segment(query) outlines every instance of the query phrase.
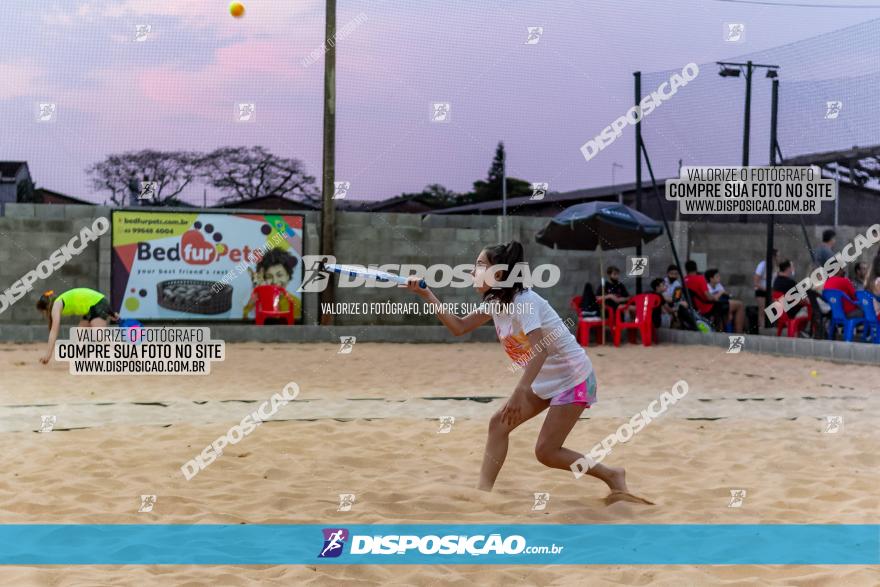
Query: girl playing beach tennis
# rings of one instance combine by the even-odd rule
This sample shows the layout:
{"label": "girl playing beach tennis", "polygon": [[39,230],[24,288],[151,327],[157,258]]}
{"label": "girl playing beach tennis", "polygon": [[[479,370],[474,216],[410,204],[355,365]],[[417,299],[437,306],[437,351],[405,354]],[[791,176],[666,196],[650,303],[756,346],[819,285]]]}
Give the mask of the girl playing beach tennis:
{"label": "girl playing beach tennis", "polygon": [[118,321],[119,316],[113,312],[104,294],[88,288],[74,288],[56,296],[53,290],[46,291],[37,302],[36,307],[49,322],[49,336],[47,353],[39,360],[46,365],[51,358],[60,329],[61,315],[78,315],[83,317],[77,327],[106,327],[109,321]]}
{"label": "girl playing beach tennis", "polygon": [[[474,286],[484,299],[483,309],[461,317],[443,311],[438,298],[429,289],[420,287],[418,278],[411,278],[406,287],[421,296],[425,301],[436,305],[438,319],[456,336],[470,332],[491,319],[507,354],[522,370],[522,375],[513,393],[504,406],[490,418],[487,442],[480,475],[479,488],[490,492],[507,455],[509,434],[522,423],[550,408],[536,442],[535,453],[538,461],[549,467],[566,470],[583,455],[564,447],[564,442],[583,411],[596,401],[597,384],[591,361],[547,301],[523,285],[522,279],[510,278],[515,266],[524,262],[522,244],[513,240],[509,244],[486,247],[477,257],[474,273]],[[596,463],[586,473],[605,482],[613,492],[626,492],[625,470]],[[503,266],[503,270],[496,271],[494,266]]]}

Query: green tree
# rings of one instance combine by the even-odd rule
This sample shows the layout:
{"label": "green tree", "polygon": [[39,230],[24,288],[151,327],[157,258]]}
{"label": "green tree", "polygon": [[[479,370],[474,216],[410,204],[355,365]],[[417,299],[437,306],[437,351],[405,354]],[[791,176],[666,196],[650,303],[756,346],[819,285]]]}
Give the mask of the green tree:
{"label": "green tree", "polygon": [[427,201],[435,204],[440,207],[449,207],[455,205],[461,195],[451,190],[440,184],[435,183],[427,186],[423,189],[422,193]]}
{"label": "green tree", "polygon": [[[463,194],[459,203],[475,203],[502,199],[502,185],[506,156],[503,142],[499,142],[496,148],[495,154],[485,180],[478,180],[473,183],[473,189],[471,193]],[[507,175],[506,180],[507,198],[529,196],[532,192],[530,182]]]}
{"label": "green tree", "polygon": [[25,179],[17,185],[16,201],[20,203],[32,203],[36,202],[35,185],[30,179]]}

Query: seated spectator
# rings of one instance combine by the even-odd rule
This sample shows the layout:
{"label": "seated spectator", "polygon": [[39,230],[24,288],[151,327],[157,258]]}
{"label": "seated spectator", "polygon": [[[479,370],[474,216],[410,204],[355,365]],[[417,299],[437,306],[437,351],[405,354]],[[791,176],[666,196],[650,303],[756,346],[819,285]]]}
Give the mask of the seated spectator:
{"label": "seated spectator", "polygon": [[581,305],[581,313],[583,318],[599,318],[603,298],[606,307],[611,309],[611,312],[615,311],[618,305],[625,303],[629,299],[629,294],[624,284],[619,281],[620,271],[616,266],[609,266],[606,272],[608,279],[605,283],[604,288],[604,295],[600,289],[598,296],[591,283],[586,283],[582,294]]}
{"label": "seated spectator", "polygon": [[704,276],[698,273],[696,263],[692,260],[687,260],[685,267],[686,274],[685,285],[692,294],[693,302],[698,312],[721,323],[721,327],[727,321],[734,321],[734,332],[743,333],[745,317],[744,306],[740,300],[717,299],[709,293],[709,285]]}
{"label": "seated spectator", "polygon": [[698,273],[696,262],[689,260],[685,263],[685,269],[686,275],[684,279],[684,284],[690,292],[696,310],[705,316],[713,316],[715,313],[715,307],[714,300],[709,295],[709,291],[708,284],[703,276]]}
{"label": "seated spectator", "polygon": [[705,272],[705,277],[709,286],[710,296],[718,302],[727,303],[728,307],[728,315],[724,323],[733,322],[735,331],[741,333],[745,323],[745,308],[743,302],[732,298],[721,283],[721,273],[716,269],[710,269]]}
{"label": "seated spectator", "polygon": [[614,310],[620,305],[625,303],[630,296],[624,284],[619,281],[620,271],[616,266],[609,266],[606,272],[608,279],[605,284],[604,291],[605,304]]}
{"label": "seated spectator", "polygon": [[851,280],[854,286],[855,291],[866,290],[865,283],[867,276],[867,263],[859,262],[853,266]]}
{"label": "seated spectator", "polygon": [[663,280],[666,286],[666,290],[664,297],[669,301],[673,301],[678,297],[680,297],[680,291],[682,286],[679,272],[677,266],[674,264],[670,264],[667,269],[666,276]]}
{"label": "seated spectator", "polygon": [[709,286],[709,292],[716,300],[721,299],[721,296],[726,295],[729,297],[729,295],[721,283],[721,276],[718,269],[709,269],[705,272],[704,276]]}
{"label": "seated spectator", "polygon": [[656,307],[652,310],[652,321],[655,328],[663,327],[667,328],[671,327],[673,317],[675,313],[675,307],[673,302],[667,299],[666,292],[668,288],[664,279],[656,278],[650,282],[651,291],[648,295],[654,295],[660,298],[660,305]]}
{"label": "seated spectator", "polygon": [[[785,259],[779,263],[779,271],[772,284],[772,291],[783,295],[795,287],[797,283],[793,276],[794,269],[790,260]],[[806,311],[802,304],[798,304],[786,312],[790,318],[794,318],[800,311]]]}
{"label": "seated spectator", "polygon": [[601,307],[599,301],[594,291],[591,283],[587,282],[584,287],[581,299],[580,309],[582,318],[589,319],[600,319],[599,313],[600,315]]}
{"label": "seated spectator", "polygon": [[[853,300],[856,300],[856,295],[854,285],[846,276],[835,275],[828,278],[823,285],[823,291],[831,289],[840,291]],[[847,318],[852,318],[865,316],[860,308],[845,298],[843,301],[843,308]]]}

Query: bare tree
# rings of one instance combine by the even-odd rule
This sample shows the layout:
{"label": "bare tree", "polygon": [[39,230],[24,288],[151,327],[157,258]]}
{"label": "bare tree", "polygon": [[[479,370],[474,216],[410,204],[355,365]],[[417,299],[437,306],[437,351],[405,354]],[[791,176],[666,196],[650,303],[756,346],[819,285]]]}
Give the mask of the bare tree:
{"label": "bare tree", "polygon": [[259,145],[251,147],[226,147],[218,149],[203,157],[199,164],[200,176],[205,182],[226,194],[220,202],[234,202],[268,196],[291,197],[292,199],[314,203],[319,201],[320,195],[315,185],[315,177],[306,174],[302,162],[298,159],[278,157]]}
{"label": "bare tree", "polygon": [[111,193],[110,201],[117,205],[125,204],[127,195],[134,193],[136,198],[140,190],[140,182],[156,182],[156,189],[152,192],[149,203],[157,205],[179,201],[178,197],[183,191],[197,176],[199,165],[204,157],[199,153],[184,151],[167,152],[150,150],[135,151],[116,155],[110,155],[103,161],[88,167],[87,172],[91,177],[93,187],[98,190],[105,190]]}

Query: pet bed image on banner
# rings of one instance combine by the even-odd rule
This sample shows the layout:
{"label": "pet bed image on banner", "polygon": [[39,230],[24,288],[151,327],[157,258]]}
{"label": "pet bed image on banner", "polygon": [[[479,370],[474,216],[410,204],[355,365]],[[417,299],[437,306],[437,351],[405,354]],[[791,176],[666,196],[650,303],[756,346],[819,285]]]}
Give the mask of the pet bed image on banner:
{"label": "pet bed image on banner", "polygon": [[184,319],[239,320],[253,318],[253,310],[248,304],[254,288],[260,285],[276,285],[286,289],[293,299],[295,319],[301,320],[301,294],[296,293],[302,281],[302,268],[304,217],[300,215],[218,212],[193,212],[189,213],[137,210],[121,210],[112,212],[112,233],[111,298],[113,308],[122,318],[143,319]]}

